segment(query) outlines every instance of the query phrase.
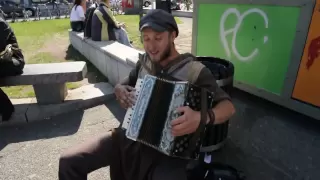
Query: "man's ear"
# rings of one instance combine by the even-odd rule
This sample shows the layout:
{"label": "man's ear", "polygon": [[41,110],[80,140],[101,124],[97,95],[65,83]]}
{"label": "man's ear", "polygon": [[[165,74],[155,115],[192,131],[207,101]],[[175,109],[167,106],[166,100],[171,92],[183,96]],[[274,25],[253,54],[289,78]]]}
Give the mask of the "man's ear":
{"label": "man's ear", "polygon": [[174,41],[176,37],[176,31],[172,31],[171,34],[171,40]]}

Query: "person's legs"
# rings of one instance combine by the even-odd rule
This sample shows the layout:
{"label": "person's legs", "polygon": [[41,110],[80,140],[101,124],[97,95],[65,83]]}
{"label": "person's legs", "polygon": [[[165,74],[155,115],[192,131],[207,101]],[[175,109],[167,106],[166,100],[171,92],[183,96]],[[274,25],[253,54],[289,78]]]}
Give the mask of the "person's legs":
{"label": "person's legs", "polygon": [[60,157],[59,164],[59,180],[87,180],[87,174],[93,171],[98,169],[109,165],[112,157],[112,144],[111,131],[104,134],[99,137],[94,139],[90,139],[90,140],[80,145],[76,145],[68,150]]}
{"label": "person's legs", "polygon": [[126,29],[120,28],[118,29],[114,29],[114,30],[116,37],[117,41],[121,43],[130,47],[132,47],[131,43],[130,42],[129,38],[126,31],[124,30]]}
{"label": "person's legs", "polygon": [[84,21],[80,21],[79,23],[81,27],[81,32],[84,31],[85,27],[85,22]]}
{"label": "person's legs", "polygon": [[72,21],[74,22],[70,22],[70,24],[72,31],[76,31],[75,32],[77,31],[76,22]]}
{"label": "person's legs", "polygon": [[8,96],[3,92],[1,88],[0,89],[0,123],[2,118],[2,121],[8,121],[11,117],[14,112],[14,107]]}
{"label": "person's legs", "polygon": [[154,170],[152,174],[151,180],[187,180],[187,170],[186,172],[187,161],[179,159],[167,159],[165,160],[164,160],[155,167]]}
{"label": "person's legs", "polygon": [[72,31],[78,32],[82,32],[84,28],[84,22],[82,21],[72,21],[74,22],[70,22]]}

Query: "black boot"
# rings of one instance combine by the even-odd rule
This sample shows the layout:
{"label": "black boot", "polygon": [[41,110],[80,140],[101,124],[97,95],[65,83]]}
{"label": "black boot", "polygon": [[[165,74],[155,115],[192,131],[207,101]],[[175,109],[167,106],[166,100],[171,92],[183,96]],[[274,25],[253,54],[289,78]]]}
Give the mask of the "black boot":
{"label": "black boot", "polygon": [[2,117],[2,121],[9,121],[13,114],[15,109],[14,108],[14,107],[8,96],[0,89],[0,114]]}

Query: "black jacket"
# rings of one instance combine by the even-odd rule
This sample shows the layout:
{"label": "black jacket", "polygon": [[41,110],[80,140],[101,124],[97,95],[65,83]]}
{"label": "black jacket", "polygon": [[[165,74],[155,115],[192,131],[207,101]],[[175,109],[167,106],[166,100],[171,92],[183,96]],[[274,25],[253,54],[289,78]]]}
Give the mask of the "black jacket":
{"label": "black jacket", "polygon": [[[7,45],[10,44],[12,45],[13,53],[11,58],[6,58],[5,60],[0,58],[0,79],[4,77],[9,76],[18,75],[23,73],[23,69],[25,64],[24,60],[24,56],[19,48],[15,35],[13,31],[9,25],[4,19],[0,17],[0,54],[4,51]],[[8,121],[11,117],[14,111],[14,107],[9,98],[0,88],[0,116],[2,116],[2,120],[4,121]]]}
{"label": "black jacket", "polygon": [[8,61],[9,60],[3,61],[5,60],[0,59],[0,78],[2,77],[9,76],[18,75],[23,73],[23,69],[25,64],[24,59],[24,57],[21,50],[18,45],[17,40],[13,31],[7,22],[2,18],[0,18],[0,53],[3,52],[8,44],[12,44],[12,46],[14,49],[12,58]]}
{"label": "black jacket", "polygon": [[[0,18],[5,19],[6,15],[0,8]],[[0,5],[0,7],[1,7],[1,6]]]}
{"label": "black jacket", "polygon": [[84,37],[91,38],[91,31],[92,17],[96,8],[97,7],[91,7],[87,9],[85,16],[85,22]]}
{"label": "black jacket", "polygon": [[[118,24],[113,16],[111,11],[109,7],[105,4],[104,3],[100,3],[99,7],[97,7],[92,17],[91,32],[92,40],[95,41],[107,41],[111,40],[115,41],[117,40],[116,37],[114,30],[116,27],[118,30],[119,26],[116,24]],[[107,39],[103,38],[103,34],[104,35],[107,33],[108,38]],[[102,16],[102,20],[98,17],[101,12]],[[107,28],[108,29],[103,29],[103,25],[101,24],[104,24]]]}

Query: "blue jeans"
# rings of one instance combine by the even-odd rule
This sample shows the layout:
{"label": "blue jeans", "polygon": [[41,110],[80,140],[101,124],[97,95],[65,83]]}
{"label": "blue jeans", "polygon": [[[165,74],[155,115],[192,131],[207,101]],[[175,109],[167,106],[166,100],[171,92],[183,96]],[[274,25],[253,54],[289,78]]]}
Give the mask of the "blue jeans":
{"label": "blue jeans", "polygon": [[121,27],[122,28],[116,29],[114,29],[115,35],[118,42],[127,46],[132,47],[132,44],[131,46],[129,38],[125,29]]}

